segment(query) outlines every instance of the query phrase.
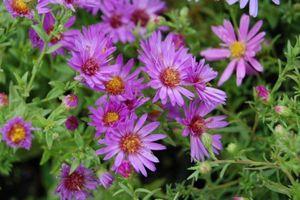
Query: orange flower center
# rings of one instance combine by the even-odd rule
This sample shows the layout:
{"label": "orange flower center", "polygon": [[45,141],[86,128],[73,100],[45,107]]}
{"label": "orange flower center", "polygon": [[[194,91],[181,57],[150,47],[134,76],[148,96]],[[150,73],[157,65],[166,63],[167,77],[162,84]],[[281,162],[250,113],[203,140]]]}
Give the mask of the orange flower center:
{"label": "orange flower center", "polygon": [[106,90],[109,94],[114,95],[119,95],[123,93],[125,89],[125,86],[123,80],[118,76],[113,77],[110,81],[109,81],[105,84]]}
{"label": "orange flower center", "polygon": [[118,113],[114,112],[107,112],[104,117],[103,122],[108,125],[109,125],[119,120],[119,116],[120,117]]}
{"label": "orange flower center", "polygon": [[29,6],[27,5],[27,1],[21,0],[13,0],[11,5],[13,10],[19,14],[24,15],[28,14],[30,10]]}
{"label": "orange flower center", "polygon": [[21,124],[15,124],[8,133],[8,137],[13,143],[17,144],[21,142],[21,141],[25,139],[26,135],[26,132],[24,126]]}
{"label": "orange flower center", "polygon": [[139,137],[136,135],[134,134],[130,134],[123,137],[120,142],[120,147],[125,153],[130,154],[135,153],[140,149],[141,145],[141,141]]}
{"label": "orange flower center", "polygon": [[180,75],[178,71],[169,67],[170,68],[165,69],[162,73],[161,72],[160,79],[165,86],[169,87],[173,87],[177,86],[180,82]]}
{"label": "orange flower center", "polygon": [[231,44],[229,48],[231,52],[231,56],[234,58],[242,58],[240,57],[244,56],[246,48],[246,47],[245,43],[237,41],[235,42],[234,42]]}

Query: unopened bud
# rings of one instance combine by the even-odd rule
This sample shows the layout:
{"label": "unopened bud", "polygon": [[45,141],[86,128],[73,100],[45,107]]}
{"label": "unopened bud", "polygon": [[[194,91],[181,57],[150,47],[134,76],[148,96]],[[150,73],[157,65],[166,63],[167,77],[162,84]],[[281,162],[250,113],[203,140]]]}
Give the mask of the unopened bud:
{"label": "unopened bud", "polygon": [[282,106],[278,105],[274,107],[275,112],[280,115],[285,116],[289,116],[290,114],[290,109],[288,107],[284,106]]}
{"label": "unopened bud", "polygon": [[259,97],[265,102],[268,102],[269,100],[269,92],[265,86],[261,85],[260,85],[255,88],[258,96]]}
{"label": "unopened bud", "polygon": [[211,171],[211,167],[209,163],[207,162],[202,162],[201,164],[200,162],[199,170],[201,174],[206,174],[210,172]]}
{"label": "unopened bud", "polygon": [[65,96],[63,100],[63,103],[67,109],[76,108],[78,105],[78,98],[77,96],[73,94],[68,94],[70,95]]}
{"label": "unopened bud", "polygon": [[238,147],[237,144],[233,143],[231,143],[226,147],[228,148],[226,148],[229,153],[233,154],[237,151]]}
{"label": "unopened bud", "polygon": [[8,100],[8,96],[4,93],[0,93],[0,108],[8,105],[9,104]]}

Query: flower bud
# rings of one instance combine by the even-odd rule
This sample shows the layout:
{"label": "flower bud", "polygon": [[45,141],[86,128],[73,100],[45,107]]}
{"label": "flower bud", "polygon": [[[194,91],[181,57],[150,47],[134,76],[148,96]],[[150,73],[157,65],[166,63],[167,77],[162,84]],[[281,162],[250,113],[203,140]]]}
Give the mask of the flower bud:
{"label": "flower bud", "polygon": [[199,170],[201,174],[206,174],[210,172],[211,171],[211,167],[209,163],[207,162],[202,162],[201,164],[200,162]]}
{"label": "flower bud", "polygon": [[233,197],[233,200],[248,200],[248,198],[242,197]]}
{"label": "flower bud", "polygon": [[237,144],[233,143],[231,143],[226,147],[228,148],[226,148],[229,153],[233,154],[237,151],[238,147]]}
{"label": "flower bud", "polygon": [[121,165],[119,167],[115,168],[116,173],[121,175],[122,177],[127,178],[131,175],[132,169],[132,168],[129,162],[125,160],[126,161],[122,161]]}
{"label": "flower bud", "polygon": [[68,94],[70,95],[65,96],[63,100],[63,102],[66,108],[69,109],[76,108],[78,105],[78,98],[77,96],[73,94]]}
{"label": "flower bud", "polygon": [[264,101],[267,102],[269,101],[269,92],[265,86],[261,85],[260,85],[255,88],[258,96]]}
{"label": "flower bud", "polygon": [[174,44],[176,49],[178,49],[185,46],[185,42],[184,37],[182,34],[173,33],[175,34],[172,34],[172,40]]}
{"label": "flower bud", "polygon": [[203,143],[205,147],[208,151],[210,155],[213,159],[216,159],[215,155],[213,151],[212,139],[211,135],[207,133],[203,133],[202,137],[201,138]]}
{"label": "flower bud", "polygon": [[114,178],[112,174],[108,172],[103,173],[102,176],[101,174],[99,179],[100,185],[101,185],[106,189],[107,189],[113,184],[114,180]]}
{"label": "flower bud", "polygon": [[288,107],[284,106],[282,106],[278,105],[274,107],[275,112],[280,115],[285,116],[289,116],[290,114],[290,109]]}
{"label": "flower bud", "polygon": [[4,93],[0,93],[0,108],[8,105],[9,104],[8,100],[8,96]]}
{"label": "flower bud", "polygon": [[77,129],[79,124],[78,119],[74,116],[69,116],[65,122],[65,125],[68,130],[73,131]]}

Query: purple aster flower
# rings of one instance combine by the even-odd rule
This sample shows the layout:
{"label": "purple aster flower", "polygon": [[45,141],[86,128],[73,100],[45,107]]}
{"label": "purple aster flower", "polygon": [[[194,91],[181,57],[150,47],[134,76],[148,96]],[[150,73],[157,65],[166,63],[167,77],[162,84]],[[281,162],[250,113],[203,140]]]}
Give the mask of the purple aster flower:
{"label": "purple aster flower", "polygon": [[[249,13],[251,16],[256,17],[258,13],[258,1],[260,0],[226,0],[229,5],[231,5],[237,2],[240,2],[240,7],[241,9],[245,8],[249,1]],[[272,0],[275,4],[279,5],[280,4],[280,0]]]}
{"label": "purple aster flower", "polygon": [[114,166],[119,167],[124,160],[128,160],[137,173],[141,172],[145,177],[147,174],[145,167],[152,171],[156,170],[154,163],[160,162],[153,154],[151,150],[162,150],[166,147],[154,141],[160,140],[166,137],[165,135],[161,134],[150,134],[159,126],[159,122],[153,122],[143,126],[147,118],[147,113],[139,119],[135,125],[133,120],[127,120],[125,123],[121,124],[102,140],[99,140],[99,144],[104,144],[105,146],[95,152],[99,155],[106,154],[103,160],[107,160],[115,156]]}
{"label": "purple aster flower", "polygon": [[217,72],[212,69],[208,64],[205,64],[205,59],[201,60],[198,64],[194,59],[191,66],[187,69],[188,73],[187,80],[187,82],[191,83],[195,88],[199,97],[199,99],[209,106],[215,106],[220,104],[224,104],[226,100],[226,93],[221,90],[211,87],[209,87],[209,82],[217,77]]}
{"label": "purple aster flower", "polygon": [[15,117],[11,119],[0,129],[0,132],[1,130],[3,136],[3,140],[6,142],[8,146],[15,148],[23,148],[29,150],[31,147],[32,138],[32,134],[31,131],[34,130],[32,127],[31,123],[24,121],[24,119],[20,117]]}
{"label": "purple aster flower", "polygon": [[48,4],[57,4],[62,5],[67,8],[73,10],[71,11],[75,12],[75,9],[79,7],[79,8],[83,8],[89,10],[93,9],[95,7],[99,7],[100,2],[97,0],[47,0],[48,2]]}
{"label": "purple aster flower", "polygon": [[247,73],[249,74],[263,71],[263,67],[257,60],[255,57],[257,52],[261,51],[261,44],[264,40],[265,32],[259,32],[262,25],[262,21],[257,22],[253,27],[253,28],[249,30],[250,19],[248,15],[242,15],[240,22],[240,26],[236,36],[234,29],[232,25],[228,20],[224,20],[223,26],[213,26],[212,31],[221,39],[223,43],[221,44],[222,48],[214,49],[208,49],[201,52],[201,55],[205,57],[206,59],[212,61],[225,59],[230,57],[231,61],[226,68],[219,81],[217,85],[222,85],[231,75],[236,68],[237,76],[237,86],[241,85],[242,81]]}
{"label": "purple aster flower", "polygon": [[225,121],[226,116],[219,116],[204,118],[213,108],[209,107],[202,103],[198,100],[194,100],[188,105],[183,106],[185,118],[179,118],[176,120],[184,126],[183,136],[187,136],[190,135],[191,155],[191,159],[195,161],[204,161],[205,157],[209,157],[209,150],[207,150],[207,146],[203,145],[203,137],[205,133],[207,135],[212,139],[210,145],[212,149],[213,153],[217,154],[222,149],[222,145],[220,140],[222,135],[209,135],[206,133],[211,129],[216,129],[224,127],[229,124]]}
{"label": "purple aster flower", "polygon": [[180,108],[180,107],[176,105],[174,106],[169,103],[168,103],[164,105],[163,108],[163,109],[168,111],[168,115],[167,115],[170,120],[173,120],[177,118],[181,115]]}
{"label": "purple aster flower", "polygon": [[113,184],[114,180],[114,178],[112,174],[108,172],[106,172],[102,174],[99,179],[100,185],[101,185],[106,189],[107,189]]}
{"label": "purple aster flower", "polygon": [[129,112],[124,104],[124,103],[111,99],[108,100],[106,96],[103,96],[97,100],[96,105],[98,107],[94,108],[90,107],[91,114],[90,117],[92,121],[88,124],[95,127],[96,129],[96,137],[100,137],[101,133],[107,132],[114,128],[118,127],[126,118],[128,116],[128,112]]}
{"label": "purple aster flower", "polygon": [[130,5],[128,0],[102,0],[100,5],[100,9],[103,14],[102,17],[102,21],[100,25],[103,32],[110,35],[112,38],[114,43],[120,41],[123,43],[130,42],[134,41],[134,36],[132,32],[134,25],[130,20]]}
{"label": "purple aster flower", "polygon": [[151,80],[148,85],[157,90],[156,94],[153,100],[154,103],[161,98],[162,104],[166,104],[169,99],[172,105],[177,104],[181,106],[184,104],[184,100],[182,96],[183,95],[190,99],[195,96],[193,93],[183,87],[189,85],[185,81],[187,77],[187,68],[191,65],[192,57],[187,51],[187,49],[182,47],[180,49],[176,50],[175,44],[173,42],[173,37],[170,33],[163,42],[161,32],[156,32],[151,35],[149,39],[141,42],[141,49],[139,52],[139,57],[140,61],[144,64],[144,71],[150,76]]}
{"label": "purple aster flower", "polygon": [[34,14],[34,10],[35,8],[38,12],[40,14],[48,12],[50,12],[50,9],[45,8],[45,2],[49,1],[47,0],[39,0],[37,1],[37,5],[35,7],[35,1],[29,0],[30,1],[22,0],[3,0],[5,6],[7,10],[14,18],[17,17],[25,17],[31,19],[32,19]]}
{"label": "purple aster flower", "polygon": [[77,117],[73,116],[69,116],[65,122],[65,125],[68,130],[73,131],[77,129],[79,124]]}
{"label": "purple aster flower", "polygon": [[264,101],[267,102],[269,99],[269,93],[268,89],[264,86],[262,85],[260,85],[255,88],[258,96]]}
{"label": "purple aster flower", "polygon": [[131,175],[132,171],[132,168],[129,161],[125,160],[124,159],[118,167],[113,166],[113,169],[116,173],[121,175],[122,177],[127,178]]}
{"label": "purple aster flower", "polygon": [[175,44],[175,48],[178,49],[182,47],[185,47],[185,39],[183,35],[181,34],[175,33],[171,33],[172,35],[173,43]]}
{"label": "purple aster flower", "polygon": [[141,106],[149,100],[149,98],[147,97],[134,95],[134,97],[130,99],[125,100],[124,103],[126,106],[126,107],[130,113],[131,113],[130,118],[137,118],[137,115],[135,114],[135,110],[139,107]]}
{"label": "purple aster flower", "polygon": [[165,3],[160,0],[132,0],[131,9],[130,19],[136,26],[139,25],[140,27],[140,33],[143,34],[146,32],[146,25],[147,27],[148,22],[153,21],[156,19],[158,13],[165,9]]}
{"label": "purple aster flower", "polygon": [[68,200],[76,199],[77,200],[84,200],[88,198],[92,190],[95,190],[98,184],[98,182],[94,175],[93,171],[90,170],[81,165],[77,167],[77,168],[74,172],[70,173],[70,166],[65,164],[62,166],[61,173],[61,179],[59,184],[56,189],[56,193],[58,193],[61,199]]}
{"label": "purple aster flower", "polygon": [[[71,30],[63,32],[52,36],[48,45],[51,46],[58,44],[62,46],[56,50],[53,54],[54,55],[59,54],[63,54],[64,53],[64,49],[70,50],[71,48],[74,44],[69,42],[71,42],[75,39],[73,38],[80,34],[80,32],[75,30]],[[43,24],[43,28],[45,32],[49,35],[53,33],[55,23],[56,23],[52,13],[46,13],[44,19]],[[38,48],[42,51],[44,44],[44,42],[33,29],[29,29],[29,37],[33,46],[33,47]],[[75,17],[71,17],[64,26],[65,30],[69,28],[73,25],[75,21]]]}
{"label": "purple aster flower", "polygon": [[82,34],[74,41],[76,50],[72,52],[72,57],[69,61],[69,65],[81,74],[76,78],[84,83],[92,89],[99,90],[99,87],[103,87],[103,81],[106,76],[116,70],[114,66],[110,64],[111,58],[112,60],[111,54],[115,51],[115,47],[110,46],[110,38],[102,33],[98,32],[98,30],[95,26],[91,26],[87,28],[83,28]]}
{"label": "purple aster flower", "polygon": [[140,69],[136,69],[133,73],[130,74],[131,71],[134,65],[134,61],[133,59],[129,60],[126,64],[123,64],[123,59],[122,55],[119,55],[116,59],[116,67],[117,65],[116,71],[113,72],[106,77],[104,79],[102,87],[100,87],[101,90],[106,92],[109,96],[114,97],[121,101],[124,101],[128,99],[133,99],[135,94],[136,90],[142,90],[145,86],[141,83],[143,82],[143,78],[138,79],[139,74],[141,71]]}
{"label": "purple aster flower", "polygon": [[9,104],[8,97],[5,93],[0,93],[0,108],[8,105]]}
{"label": "purple aster flower", "polygon": [[70,95],[65,96],[63,100],[63,103],[67,109],[69,109],[76,108],[78,105],[78,98],[77,96],[73,94],[68,94]]}

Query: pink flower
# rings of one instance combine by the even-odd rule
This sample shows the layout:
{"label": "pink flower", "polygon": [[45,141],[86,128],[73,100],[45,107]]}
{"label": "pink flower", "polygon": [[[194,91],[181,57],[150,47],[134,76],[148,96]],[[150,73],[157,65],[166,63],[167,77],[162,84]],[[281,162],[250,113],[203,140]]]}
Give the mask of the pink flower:
{"label": "pink flower", "polygon": [[104,160],[108,160],[115,156],[114,166],[118,168],[122,163],[123,161],[128,160],[135,170],[137,172],[141,172],[144,176],[148,176],[145,167],[152,171],[156,170],[154,163],[158,163],[159,161],[157,157],[152,153],[152,150],[163,150],[167,147],[156,142],[167,137],[162,134],[151,134],[154,130],[158,128],[160,122],[154,122],[144,125],[147,118],[147,114],[145,114],[135,122],[135,120],[129,119],[125,123],[121,124],[103,139],[99,140],[99,144],[106,145],[98,149],[96,153],[98,155],[105,155]]}
{"label": "pink flower", "polygon": [[8,97],[5,93],[0,93],[0,108],[8,105],[9,104]]}
{"label": "pink flower", "polygon": [[229,58],[231,61],[226,68],[221,77],[218,83],[219,86],[229,79],[232,74],[234,70],[236,70],[237,78],[236,82],[238,86],[241,85],[242,81],[247,74],[252,74],[258,72],[262,72],[263,68],[262,66],[255,57],[257,53],[261,50],[261,44],[264,40],[265,32],[259,32],[263,22],[259,21],[249,30],[250,17],[247,15],[243,15],[240,21],[240,25],[239,29],[236,34],[232,25],[228,20],[224,20],[223,26],[213,26],[212,30],[222,41],[221,48],[212,48],[202,51],[200,54],[210,61],[221,60]]}
{"label": "pink flower", "polygon": [[132,31],[134,27],[134,23],[130,21],[130,10],[131,10],[129,1],[127,0],[103,0],[100,5],[100,9],[103,14],[102,17],[102,21],[99,25],[101,26],[102,30],[105,34],[109,34],[112,39],[113,42],[116,43],[120,41],[123,43],[129,42],[133,42],[134,40],[134,36],[132,32]]}
{"label": "pink flower", "polygon": [[187,75],[188,77],[187,69],[191,64],[192,59],[192,55],[188,53],[188,49],[183,47],[176,49],[175,45],[173,41],[173,37],[171,33],[163,40],[160,32],[156,32],[151,35],[149,39],[142,41],[141,45],[141,49],[139,53],[139,58],[145,67],[144,66],[144,71],[148,74],[151,80],[149,83],[149,86],[156,90],[156,94],[153,100],[154,103],[160,99],[162,104],[166,104],[169,100],[173,106],[176,104],[182,106],[184,103],[183,95],[189,99],[194,98],[194,95],[192,92],[185,88],[185,86],[190,85],[186,81]]}
{"label": "pink flower", "polygon": [[268,101],[269,99],[269,92],[265,86],[261,85],[260,85],[255,88],[258,96],[264,101]]}
{"label": "pink flower", "polygon": [[113,184],[114,180],[114,178],[112,174],[108,172],[106,172],[102,174],[99,178],[100,185],[101,185],[106,189],[108,189]]}
{"label": "pink flower", "polygon": [[116,173],[121,175],[122,177],[127,178],[131,175],[132,171],[132,168],[129,161],[125,160],[120,164],[121,165],[117,167],[113,166],[113,171],[114,169]]}
{"label": "pink flower", "polygon": [[77,96],[73,94],[68,94],[70,95],[65,96],[63,100],[63,103],[67,109],[69,109],[76,108],[78,105],[78,98]]}
{"label": "pink flower", "polygon": [[196,59],[193,59],[193,61],[188,69],[188,71],[187,82],[192,84],[195,88],[200,100],[204,102],[206,105],[211,106],[216,106],[220,104],[225,104],[226,98],[226,94],[224,91],[211,87],[210,88],[209,82],[217,77],[217,72],[212,69],[208,64],[205,64],[205,60],[204,59],[199,62],[199,63],[194,60]]}
{"label": "pink flower", "polygon": [[[240,2],[240,7],[241,9],[245,8],[249,1],[249,14],[254,17],[256,17],[258,13],[258,0],[226,0],[229,5],[231,5],[237,2]],[[280,4],[280,0],[272,0],[275,4],[279,5]]]}
{"label": "pink flower", "polygon": [[190,104],[183,107],[184,111],[184,117],[180,118],[178,116],[177,121],[184,126],[184,129],[182,135],[186,137],[186,136],[190,136],[191,150],[191,160],[197,161],[204,161],[205,157],[209,157],[209,148],[205,145],[204,134],[212,141],[208,144],[212,150],[214,154],[219,154],[219,151],[222,150],[221,135],[217,134],[213,135],[208,135],[207,132],[212,129],[217,129],[225,127],[229,124],[226,120],[225,122],[226,116],[217,116],[206,118],[205,117],[208,113],[212,111],[213,107],[208,107],[202,103],[198,100],[193,100]]}
{"label": "pink flower", "polygon": [[146,28],[149,22],[155,20],[160,12],[165,9],[165,4],[163,1],[159,0],[132,0],[131,9],[130,19],[136,26],[139,25],[139,31],[141,35],[145,34],[146,32]]}
{"label": "pink flower", "polygon": [[15,148],[23,148],[27,150],[31,149],[32,137],[32,130],[34,130],[30,122],[26,122],[22,117],[14,117],[6,122],[6,123],[1,129],[0,127],[0,132],[2,132],[3,138],[3,139],[7,144],[9,146]]}
{"label": "pink flower", "polygon": [[70,165],[64,164],[63,163],[61,170],[60,181],[57,187],[55,192],[60,196],[60,199],[69,200],[73,199],[76,200],[84,200],[88,198],[91,194],[93,190],[97,189],[98,182],[92,170],[86,168],[82,165],[78,166],[74,172],[70,173],[71,169]]}

